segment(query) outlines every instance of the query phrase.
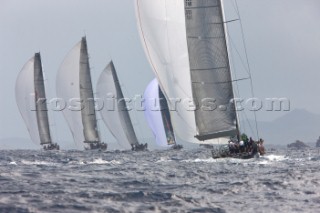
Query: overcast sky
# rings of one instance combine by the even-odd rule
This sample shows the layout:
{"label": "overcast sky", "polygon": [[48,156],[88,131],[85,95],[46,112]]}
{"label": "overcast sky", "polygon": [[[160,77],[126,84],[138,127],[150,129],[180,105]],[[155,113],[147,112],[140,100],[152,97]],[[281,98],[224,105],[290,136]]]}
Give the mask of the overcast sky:
{"label": "overcast sky", "polygon": [[[110,60],[114,61],[123,90],[124,95],[128,97],[143,93],[144,89],[154,76],[143,51],[137,29],[133,0],[0,0],[0,91],[1,96],[0,115],[0,139],[14,137],[29,138],[27,130],[16,105],[14,88],[17,75],[25,63],[32,57],[34,53],[40,51],[47,80],[47,97],[55,97],[55,80],[57,71],[63,59],[69,50],[86,34],[87,38],[94,85],[101,72]],[[255,96],[261,99],[276,97],[285,97],[290,99],[292,109],[302,108],[319,114],[320,104],[318,92],[320,90],[320,29],[319,25],[320,15],[320,0],[266,0],[262,1],[250,0],[238,0],[254,84]],[[56,126],[54,131],[59,140],[71,141],[71,135],[61,113],[53,113]],[[148,129],[141,113],[135,113],[133,118],[138,137],[151,137],[151,133]],[[274,119],[284,113],[260,111],[258,115],[259,120],[267,120]],[[234,8],[229,3],[234,0],[226,0],[226,7],[227,19],[235,18]],[[230,29],[230,35],[233,40],[239,41],[240,35],[239,31]],[[104,137],[111,137],[101,122],[100,126]],[[240,92],[245,96],[250,96],[248,91]],[[243,57],[243,50],[240,46],[239,50]],[[247,76],[239,74],[238,78]],[[238,23],[232,23],[235,27]]]}

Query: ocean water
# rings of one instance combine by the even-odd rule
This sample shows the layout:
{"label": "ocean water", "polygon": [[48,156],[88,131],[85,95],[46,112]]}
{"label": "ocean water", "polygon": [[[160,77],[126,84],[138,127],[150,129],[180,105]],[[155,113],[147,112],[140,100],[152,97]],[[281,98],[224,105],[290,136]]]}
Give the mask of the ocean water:
{"label": "ocean water", "polygon": [[320,155],[318,149],[299,151],[276,150],[259,159],[242,160],[238,159],[211,159],[209,150],[203,149],[196,150],[131,152],[111,151],[113,152],[83,151],[29,151],[25,150],[5,151],[0,151],[0,212],[148,212],[270,212],[319,212],[320,206]]}

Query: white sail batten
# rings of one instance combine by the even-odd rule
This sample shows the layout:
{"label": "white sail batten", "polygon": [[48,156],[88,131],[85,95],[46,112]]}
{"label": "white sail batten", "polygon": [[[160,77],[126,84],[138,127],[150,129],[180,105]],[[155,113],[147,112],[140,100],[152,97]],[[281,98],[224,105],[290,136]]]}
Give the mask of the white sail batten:
{"label": "white sail batten", "polygon": [[[176,110],[171,112],[172,116],[172,120],[175,132],[181,139],[195,143],[199,143],[222,144],[227,142],[226,137],[237,135],[237,118],[234,106],[230,101],[233,97],[232,82],[229,65],[225,31],[221,0],[136,0],[136,12],[141,39],[147,56],[161,87],[167,98],[180,98],[183,100],[189,99],[194,101],[198,108],[193,111],[187,110],[184,105],[178,104]],[[209,101],[214,99],[214,103]]]}
{"label": "white sail batten", "polygon": [[[136,14],[141,40],[146,54],[159,82],[160,86],[168,101],[169,106],[171,110],[171,117],[173,126],[176,134],[183,140],[196,143],[197,141],[194,137],[196,134],[196,127],[194,115],[194,111],[188,105],[193,100],[192,93],[191,81],[189,62],[188,49],[186,37],[184,6],[184,0],[136,0]],[[179,104],[175,104],[177,99],[181,100]]]}
{"label": "white sail batten", "polygon": [[98,80],[97,87],[97,98],[101,99],[104,103],[104,107],[100,110],[101,116],[104,122],[110,131],[117,141],[122,147],[126,149],[131,148],[130,144],[131,145],[137,145],[138,141],[128,112],[124,98],[114,66],[112,60],[101,74]]}
{"label": "white sail batten", "polygon": [[161,147],[171,147],[176,144],[175,141],[173,129],[172,130],[170,115],[167,103],[165,98],[162,94],[161,90],[158,83],[157,79],[153,79],[149,84],[146,89],[144,93],[144,107],[145,111],[144,112],[147,122],[153,133],[156,141],[156,144]]}

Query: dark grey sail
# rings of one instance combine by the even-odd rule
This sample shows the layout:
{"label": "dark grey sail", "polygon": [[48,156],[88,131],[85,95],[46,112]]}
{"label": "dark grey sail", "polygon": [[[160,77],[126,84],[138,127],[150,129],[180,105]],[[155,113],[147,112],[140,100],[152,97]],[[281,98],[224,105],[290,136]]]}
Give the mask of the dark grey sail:
{"label": "dark grey sail", "polygon": [[195,116],[198,135],[194,136],[200,140],[205,140],[228,136],[235,136],[237,133],[237,115],[235,109],[235,105],[230,101],[234,98],[227,46],[222,7],[221,0],[185,0],[185,9],[186,29],[190,69],[191,73],[192,89],[194,100],[199,106],[206,100],[210,99],[215,101],[217,108],[208,109],[200,108],[195,111]]}
{"label": "dark grey sail", "polygon": [[46,103],[46,95],[45,90],[43,73],[42,69],[41,58],[40,53],[36,53],[34,59],[34,80],[35,98],[36,114],[38,129],[39,130],[40,142],[41,145],[50,144],[52,143],[50,131],[48,115],[48,111]]}
{"label": "dark grey sail", "polygon": [[116,93],[118,108],[118,112],[120,116],[120,121],[122,125],[123,129],[128,140],[131,145],[138,146],[139,144],[129,115],[122,91],[113,62],[111,61],[108,67],[109,67],[110,70],[112,74],[113,80],[115,85]]}
{"label": "dark grey sail", "polygon": [[88,54],[86,38],[84,36],[81,41],[80,56],[80,68],[79,72],[80,98],[83,104],[83,108],[81,111],[81,115],[83,126],[83,131],[85,143],[95,143],[100,142],[100,138],[98,133],[97,122],[94,103],[94,99],[90,71]]}
{"label": "dark grey sail", "polygon": [[164,127],[165,135],[166,133],[167,143],[169,145],[176,145],[176,142],[174,133],[171,120],[168,104],[166,99],[160,87],[160,86],[158,87],[159,95],[160,108],[162,120]]}

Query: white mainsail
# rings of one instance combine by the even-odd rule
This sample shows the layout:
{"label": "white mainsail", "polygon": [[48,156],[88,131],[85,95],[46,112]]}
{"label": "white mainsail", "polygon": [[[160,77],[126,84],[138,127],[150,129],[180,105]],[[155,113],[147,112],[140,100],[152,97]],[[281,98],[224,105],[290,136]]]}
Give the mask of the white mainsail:
{"label": "white mainsail", "polygon": [[35,144],[39,145],[52,144],[52,141],[50,132],[48,114],[44,81],[40,53],[36,53],[23,67],[18,76],[16,82],[15,90],[16,96],[16,101],[21,114],[25,122],[32,140]]}
{"label": "white mainsail", "polygon": [[84,36],[81,41],[75,45],[69,53],[68,53],[59,69],[57,76],[56,83],[57,94],[59,98],[62,98],[67,104],[67,108],[63,109],[63,114],[68,124],[73,136],[75,143],[80,147],[84,147],[84,143],[97,143],[101,141],[98,133],[93,94],[90,71],[86,39]]}
{"label": "white mainsail", "polygon": [[176,144],[174,136],[174,133],[172,128],[171,123],[170,115],[166,99],[163,95],[158,83],[157,79],[153,79],[149,84],[146,89],[143,96],[144,100],[144,109],[145,109],[144,113],[148,124],[152,131],[154,135],[156,140],[156,144],[161,147],[171,147]]}
{"label": "white mainsail", "polygon": [[129,145],[138,145],[138,141],[136,136],[134,130],[126,105],[124,98],[114,66],[112,60],[108,65],[103,71],[100,76],[97,85],[97,98],[103,101],[104,107],[100,110],[101,116],[104,122],[117,141],[123,148],[128,149],[132,147]]}
{"label": "white mainsail", "polygon": [[[176,103],[169,98],[180,98],[184,104],[177,104],[176,111],[171,111],[173,127],[176,134],[182,139],[189,142],[198,143],[223,143],[227,142],[226,137],[237,135],[237,124],[236,113],[234,109],[234,104],[230,103],[233,98],[232,82],[228,57],[221,0],[136,0],[136,12],[141,39],[147,56],[159,82],[161,88],[166,96],[171,107]],[[198,106],[197,110],[192,110],[191,103],[191,99]],[[219,106],[225,106],[220,109]]]}

